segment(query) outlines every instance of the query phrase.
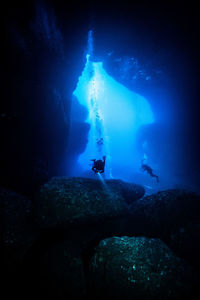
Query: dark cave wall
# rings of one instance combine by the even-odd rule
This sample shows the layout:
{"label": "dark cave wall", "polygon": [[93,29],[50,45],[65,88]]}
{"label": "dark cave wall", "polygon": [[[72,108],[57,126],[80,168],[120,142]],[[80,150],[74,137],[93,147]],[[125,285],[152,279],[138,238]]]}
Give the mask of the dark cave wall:
{"label": "dark cave wall", "polygon": [[74,29],[77,19],[69,15],[70,21],[67,28],[61,17],[56,20],[56,8],[34,1],[22,7],[6,7],[3,23],[3,67],[2,71],[3,85],[3,100],[0,105],[0,121],[1,143],[0,162],[1,166],[0,173],[0,184],[29,195],[51,176],[62,175],[66,174],[67,166],[67,148],[70,119],[71,96],[81,72],[84,63],[83,54],[87,39],[87,28],[85,22],[79,31]]}

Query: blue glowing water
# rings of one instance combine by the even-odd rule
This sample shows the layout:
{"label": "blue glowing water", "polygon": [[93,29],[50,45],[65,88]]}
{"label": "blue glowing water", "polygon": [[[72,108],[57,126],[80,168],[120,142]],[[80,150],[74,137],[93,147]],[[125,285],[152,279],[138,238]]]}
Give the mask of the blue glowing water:
{"label": "blue glowing water", "polygon": [[146,99],[140,95],[130,90],[118,82],[109,75],[104,68],[102,62],[94,62],[90,60],[90,56],[88,53],[85,67],[80,77],[76,88],[73,94],[78,99],[79,103],[85,107],[88,112],[88,116],[85,121],[90,124],[90,130],[88,138],[88,142],[85,151],[79,157],[79,164],[81,165],[83,172],[90,169],[90,159],[102,159],[102,155],[106,155],[106,160],[105,177],[110,178],[117,176],[119,178],[120,169],[130,170],[138,167],[141,161],[141,157],[137,157],[137,153],[135,147],[135,139],[137,131],[141,125],[153,123],[154,117],[150,105]]}

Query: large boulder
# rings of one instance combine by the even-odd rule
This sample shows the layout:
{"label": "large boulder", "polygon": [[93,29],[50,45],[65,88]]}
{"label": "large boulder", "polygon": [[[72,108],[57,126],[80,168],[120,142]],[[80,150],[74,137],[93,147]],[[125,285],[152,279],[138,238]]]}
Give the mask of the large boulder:
{"label": "large boulder", "polygon": [[89,291],[91,299],[104,299],[105,295],[111,299],[164,299],[189,299],[195,291],[198,280],[194,271],[187,263],[174,255],[172,251],[159,239],[151,239],[143,237],[130,237],[125,236],[121,237],[113,237],[101,241],[97,247],[94,255],[91,260],[89,270]]}
{"label": "large boulder", "polygon": [[196,223],[200,222],[200,196],[197,194],[189,191],[183,190],[174,189],[159,192],[145,197],[133,203],[131,208],[131,212],[132,216],[130,226],[131,233],[134,235],[136,234],[150,236],[154,237],[158,237],[165,240],[169,239],[170,235],[176,230],[181,227],[191,222],[195,222]]}
{"label": "large boulder", "polygon": [[[36,201],[36,218],[41,227],[47,228],[56,227],[72,224],[84,224],[99,223],[99,222],[117,218],[129,214],[129,210],[127,202],[133,201],[140,197],[144,193],[142,187],[126,183],[123,188],[122,181],[108,181],[104,182],[94,179],[73,177],[69,178],[63,177],[54,177],[49,182],[42,186],[39,197]],[[127,197],[125,195],[125,189],[129,189]]]}
{"label": "large boulder", "polygon": [[145,193],[145,189],[141,186],[137,184],[125,182],[121,180],[111,179],[113,180],[105,180],[105,181],[108,186],[108,188],[114,192],[117,191],[122,194],[123,197],[127,204],[130,205],[137,200],[143,197]]}

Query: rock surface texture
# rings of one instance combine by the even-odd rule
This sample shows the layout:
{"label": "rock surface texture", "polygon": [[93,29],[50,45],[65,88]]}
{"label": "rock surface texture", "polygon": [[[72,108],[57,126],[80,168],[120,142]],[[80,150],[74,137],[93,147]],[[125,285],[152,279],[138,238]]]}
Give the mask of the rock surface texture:
{"label": "rock surface texture", "polygon": [[102,299],[106,296],[112,299],[187,299],[192,293],[197,281],[196,275],[192,268],[182,260],[174,255],[172,251],[159,239],[151,239],[143,237],[125,237],[113,237],[108,239],[102,240],[98,246],[90,264],[90,287],[94,298]]}
{"label": "rock surface texture", "polygon": [[165,190],[149,196],[144,196],[145,191],[142,186],[117,180],[108,180],[102,181],[90,178],[70,177],[54,177],[43,185],[32,201],[25,197],[6,189],[0,188],[0,211],[3,228],[1,243],[3,251],[1,274],[4,278],[3,287],[9,299],[13,299],[13,291],[22,299],[35,299],[39,296],[44,299],[70,300],[74,299],[85,300],[111,298],[109,299],[142,300],[167,300],[192,299],[198,290],[200,265],[199,256],[199,227],[200,221],[199,214],[200,198],[197,194],[183,190]]}
{"label": "rock surface texture", "polygon": [[104,185],[100,180],[96,180],[87,178],[67,178],[63,177],[59,178],[53,178],[41,188],[39,199],[37,199],[37,219],[40,225],[47,228],[69,224],[82,223],[95,223],[129,214],[128,204],[143,196],[144,190],[141,186],[133,184],[124,183],[120,180],[107,180]]}

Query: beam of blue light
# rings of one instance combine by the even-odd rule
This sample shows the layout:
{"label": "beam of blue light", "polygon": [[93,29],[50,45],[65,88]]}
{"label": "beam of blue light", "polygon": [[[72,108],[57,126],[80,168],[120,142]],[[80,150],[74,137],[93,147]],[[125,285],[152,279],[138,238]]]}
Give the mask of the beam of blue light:
{"label": "beam of blue light", "polygon": [[85,151],[79,157],[79,162],[83,170],[86,171],[90,168],[89,163],[91,159],[102,159],[102,155],[106,155],[106,161],[105,176],[109,178],[116,175],[120,177],[115,170],[123,170],[121,169],[133,170],[140,161],[137,157],[135,147],[135,138],[137,131],[141,125],[153,123],[154,117],[150,105],[146,99],[140,95],[130,90],[118,82],[108,74],[104,68],[102,62],[94,62],[90,60],[90,54],[88,54],[85,66],[76,88],[73,94],[78,99],[79,103],[85,107],[88,112],[88,116],[85,121],[90,124],[90,130],[88,138],[88,142]]}

